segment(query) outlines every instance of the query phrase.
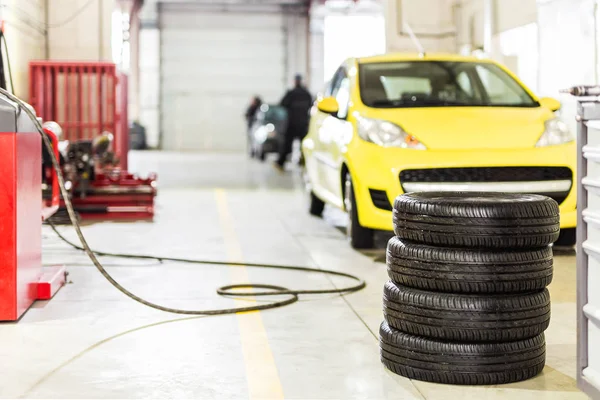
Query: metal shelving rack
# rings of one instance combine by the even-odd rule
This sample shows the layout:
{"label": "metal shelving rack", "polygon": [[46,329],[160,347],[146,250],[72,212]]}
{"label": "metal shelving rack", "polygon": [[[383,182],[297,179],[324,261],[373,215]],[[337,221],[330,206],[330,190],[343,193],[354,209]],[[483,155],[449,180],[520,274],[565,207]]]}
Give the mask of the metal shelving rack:
{"label": "metal shelving rack", "polygon": [[593,399],[600,399],[600,288],[598,284],[600,280],[600,95],[600,88],[574,88],[569,91],[578,96],[578,132],[577,136],[578,146],[578,206],[577,249],[577,322],[578,326],[577,359],[577,377],[579,388]]}

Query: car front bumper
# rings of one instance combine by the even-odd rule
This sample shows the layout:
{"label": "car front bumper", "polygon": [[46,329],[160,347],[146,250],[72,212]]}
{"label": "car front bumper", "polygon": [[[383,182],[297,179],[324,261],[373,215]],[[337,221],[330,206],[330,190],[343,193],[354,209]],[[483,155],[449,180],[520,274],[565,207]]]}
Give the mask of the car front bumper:
{"label": "car front bumper", "polygon": [[[576,150],[575,144],[571,144],[544,148],[493,150],[411,150],[392,148],[384,148],[362,141],[349,146],[346,156],[346,163],[353,178],[360,222],[363,227],[380,230],[392,230],[392,212],[375,206],[371,190],[382,191],[386,193],[391,205],[396,197],[406,191],[484,191],[522,193],[550,193],[562,191],[568,194],[560,206],[562,229],[575,227],[577,219]],[[572,179],[567,179],[548,181],[502,182],[414,182],[401,184],[400,175],[402,171],[417,169],[460,168],[483,168],[486,167],[567,167],[573,172]]]}

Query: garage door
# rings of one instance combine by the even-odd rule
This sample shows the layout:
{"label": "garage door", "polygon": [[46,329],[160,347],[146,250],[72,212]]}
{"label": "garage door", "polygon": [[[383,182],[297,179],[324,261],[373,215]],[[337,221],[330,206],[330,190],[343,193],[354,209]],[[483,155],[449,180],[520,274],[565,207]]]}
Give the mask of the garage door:
{"label": "garage door", "polygon": [[279,14],[245,14],[229,12],[208,12],[198,9],[172,6],[161,9],[161,113],[162,147],[169,150],[244,150],[246,145],[246,126],[243,116],[252,96],[259,93],[268,102],[280,101],[286,86],[284,17]]}

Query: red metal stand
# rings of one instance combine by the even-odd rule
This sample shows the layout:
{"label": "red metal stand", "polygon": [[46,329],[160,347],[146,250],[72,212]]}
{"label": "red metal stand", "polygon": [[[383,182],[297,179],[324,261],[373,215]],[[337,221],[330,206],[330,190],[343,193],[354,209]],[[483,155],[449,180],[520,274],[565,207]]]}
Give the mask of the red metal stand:
{"label": "red metal stand", "polygon": [[29,102],[45,121],[55,121],[62,127],[64,136],[61,140],[77,141],[83,139],[92,139],[106,131],[113,133],[115,140],[115,152],[121,161],[120,165],[123,170],[127,170],[127,156],[129,148],[128,137],[127,102],[127,76],[117,72],[115,64],[100,62],[38,61],[30,62],[30,97]]}

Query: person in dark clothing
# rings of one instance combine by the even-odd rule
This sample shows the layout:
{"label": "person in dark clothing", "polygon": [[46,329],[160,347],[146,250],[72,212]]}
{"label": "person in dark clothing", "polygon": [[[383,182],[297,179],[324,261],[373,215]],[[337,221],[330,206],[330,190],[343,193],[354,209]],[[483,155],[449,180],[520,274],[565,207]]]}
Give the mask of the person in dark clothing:
{"label": "person in dark clothing", "polygon": [[302,140],[306,136],[309,126],[309,112],[313,102],[312,96],[304,86],[302,76],[298,74],[295,78],[295,84],[294,88],[288,91],[285,95],[280,104],[288,111],[288,126],[281,144],[279,158],[275,166],[282,171],[288,156],[292,151],[294,139]]}
{"label": "person in dark clothing", "polygon": [[245,118],[247,123],[247,145],[248,149],[252,154],[252,141],[251,137],[252,133],[252,127],[256,119],[256,116],[260,108],[263,103],[262,99],[258,96],[254,96],[251,103],[247,109],[245,114]]}
{"label": "person in dark clothing", "polygon": [[255,119],[257,113],[261,106],[263,102],[261,98],[259,96],[255,96],[252,100],[252,101],[246,112],[245,117],[247,122],[248,128],[249,129],[250,129]]}

